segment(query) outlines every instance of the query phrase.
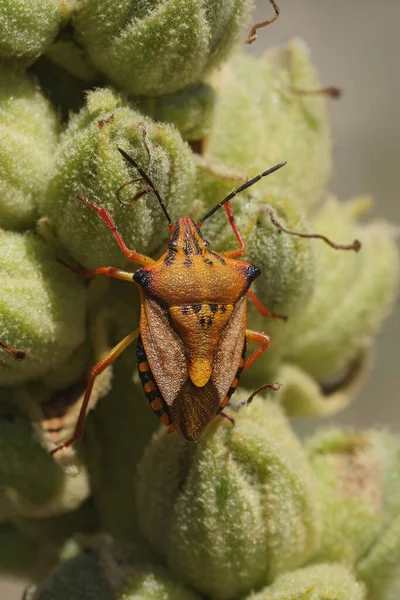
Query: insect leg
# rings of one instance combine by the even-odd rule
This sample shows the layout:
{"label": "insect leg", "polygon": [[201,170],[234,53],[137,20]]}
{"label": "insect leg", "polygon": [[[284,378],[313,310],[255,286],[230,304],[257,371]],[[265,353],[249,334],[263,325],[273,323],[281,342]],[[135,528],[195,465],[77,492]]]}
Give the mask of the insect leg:
{"label": "insect leg", "polygon": [[113,234],[120,248],[127,258],[142,265],[149,265],[154,263],[155,261],[149,257],[131,250],[127,247],[121,235],[110,214],[105,209],[101,208],[95,203],[90,201],[77,194],[76,198],[94,210],[106,224]]}
{"label": "insect leg", "polygon": [[111,364],[115,361],[118,357],[139,335],[139,328],[137,328],[127,336],[120,342],[105,356],[92,368],[89,378],[80,410],[74,433],[72,438],[68,440],[60,446],[51,451],[51,454],[55,454],[58,451],[69,446],[82,438],[86,412],[94,383],[96,377],[106,369]]}
{"label": "insect leg", "polygon": [[308,89],[297,88],[293,87],[292,90],[295,93],[301,95],[320,95],[329,97],[335,99],[340,99],[343,93],[341,89],[335,86],[329,86],[322,88],[316,89],[312,89],[308,90]]}
{"label": "insect leg", "polygon": [[338,244],[334,242],[325,236],[318,234],[309,234],[296,232],[288,230],[282,226],[279,222],[275,217],[272,211],[269,209],[266,211],[269,216],[272,223],[280,232],[284,232],[291,235],[303,238],[320,239],[330,246],[335,249],[342,250],[352,250],[358,252],[361,248],[361,243],[357,238],[350,244]]}
{"label": "insect leg", "polygon": [[253,26],[248,35],[248,37],[245,41],[246,44],[252,44],[257,38],[257,30],[270,24],[277,20],[280,13],[280,9],[274,0],[269,0],[270,4],[274,7],[275,14],[272,18],[263,22],[258,23]]}
{"label": "insect leg", "polygon": [[230,406],[234,409],[237,410],[244,406],[248,406],[253,400],[256,395],[263,391],[267,389],[271,389],[278,392],[283,385],[282,381],[278,380],[275,384],[268,383],[263,385],[258,388],[250,395],[248,399],[240,401]]}
{"label": "insect leg", "polygon": [[244,253],[246,248],[245,243],[240,233],[234,217],[230,201],[228,201],[223,205],[228,218],[230,224],[237,239],[241,248],[238,249],[220,253],[225,257],[230,258],[237,258],[241,257]]}
{"label": "insect leg", "polygon": [[243,372],[245,372],[269,346],[270,342],[270,338],[267,334],[251,330],[246,329],[246,333],[245,336],[247,341],[254,341],[263,345],[255,351],[252,355],[245,363],[243,368]]}
{"label": "insect leg", "polygon": [[93,270],[86,270],[68,265],[62,261],[59,261],[63,264],[77,275],[86,278],[88,278],[94,275],[104,275],[126,281],[132,282],[134,273],[129,272],[118,269],[114,267],[103,267],[97,268]]}
{"label": "insect leg", "polygon": [[284,315],[282,315],[269,311],[261,302],[254,293],[250,290],[248,290],[247,295],[261,314],[263,316],[269,318],[277,319],[277,318],[282,320],[287,321],[288,317]]}
{"label": "insect leg", "polygon": [[0,348],[2,349],[9,354],[13,355],[15,359],[15,360],[20,361],[24,359],[26,354],[24,350],[16,349],[12,347],[7,345],[0,341]]}

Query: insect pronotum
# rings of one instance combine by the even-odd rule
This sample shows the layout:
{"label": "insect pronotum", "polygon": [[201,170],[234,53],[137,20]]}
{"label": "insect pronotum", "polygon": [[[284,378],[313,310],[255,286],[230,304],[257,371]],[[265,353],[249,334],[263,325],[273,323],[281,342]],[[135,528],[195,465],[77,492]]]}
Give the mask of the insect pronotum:
{"label": "insect pronotum", "polygon": [[[281,162],[245,183],[227,196],[196,223],[190,218],[179,218],[173,223],[160,194],[148,175],[124,150],[118,149],[124,159],[136,169],[140,176],[131,181],[143,180],[147,186],[136,198],[150,191],[156,196],[168,222],[170,235],[166,251],[157,261],[128,248],[110,215],[106,210],[79,195],[77,199],[96,212],[109,228],[125,256],[142,266],[134,274],[112,267],[102,267],[89,271],[73,270],[84,277],[100,274],[135,283],[141,293],[141,311],[140,326],[128,335],[94,366],[90,374],[73,437],[52,452],[68,446],[82,437],[86,412],[95,378],[108,366],[132,343],[137,339],[137,358],[139,375],[146,395],[153,410],[169,431],[175,430],[188,441],[196,442],[207,426],[227,405],[238,384],[240,377],[269,346],[270,338],[266,333],[251,330],[246,328],[246,303],[248,298],[265,317],[287,319],[268,310],[249,288],[260,272],[257,267],[240,260],[245,251],[245,244],[234,219],[230,202],[235,196],[285,165]],[[223,206],[239,245],[239,248],[219,253],[212,250],[201,231],[203,223]],[[360,245],[357,240],[349,246],[338,246],[323,236],[286,231],[271,213],[271,221],[282,231],[303,237],[322,238],[335,248],[359,250]],[[246,344],[250,340],[261,346],[246,360]],[[279,390],[279,384],[267,384],[255,392],[270,387]]]}

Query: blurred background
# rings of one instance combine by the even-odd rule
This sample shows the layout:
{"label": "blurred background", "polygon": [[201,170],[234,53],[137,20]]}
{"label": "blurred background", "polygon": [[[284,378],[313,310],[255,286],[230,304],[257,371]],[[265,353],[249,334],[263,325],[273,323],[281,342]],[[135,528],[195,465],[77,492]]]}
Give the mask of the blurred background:
{"label": "blurred background", "polygon": [[[327,0],[320,2],[313,0],[279,0],[281,14],[277,22],[265,29],[259,30],[258,40],[251,46],[244,46],[244,51],[260,54],[268,47],[278,44],[293,36],[303,38],[310,48],[312,58],[319,71],[322,85],[335,85],[343,88],[344,96],[338,101],[330,101],[334,146],[334,174],[330,189],[342,199],[366,193],[374,197],[373,215],[385,218],[394,224],[400,224],[399,180],[400,164],[400,112],[399,103],[400,89],[399,40],[400,0],[384,0],[379,3],[369,0]],[[333,420],[359,427],[367,427],[373,424],[389,425],[392,430],[400,430],[400,363],[399,358],[400,326],[400,293],[399,300],[376,343],[374,364],[366,384],[357,401]],[[7,582],[0,584],[0,600],[20,600],[23,587],[20,582]],[[257,0],[255,22],[272,17],[273,9],[267,0]]]}

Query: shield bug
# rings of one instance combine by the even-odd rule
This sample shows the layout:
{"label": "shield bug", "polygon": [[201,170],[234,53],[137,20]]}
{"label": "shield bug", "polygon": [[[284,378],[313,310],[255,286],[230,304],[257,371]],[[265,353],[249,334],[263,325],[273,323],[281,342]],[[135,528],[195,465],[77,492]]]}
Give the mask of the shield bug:
{"label": "shield bug", "polygon": [[[100,274],[135,283],[140,290],[141,300],[140,327],[128,335],[94,366],[90,375],[73,437],[52,452],[68,446],[82,437],[86,411],[95,378],[121,354],[130,344],[137,340],[137,358],[139,375],[146,395],[153,410],[169,431],[175,430],[188,441],[196,442],[207,426],[224,408],[237,387],[240,377],[269,346],[270,339],[267,334],[246,328],[246,303],[248,297],[265,317],[287,319],[268,310],[249,288],[261,272],[257,267],[240,260],[245,251],[245,244],[233,216],[230,200],[263,178],[276,171],[287,163],[282,162],[250,180],[232,192],[196,223],[190,218],[180,218],[173,224],[160,194],[148,175],[124,150],[118,149],[124,159],[136,169],[140,176],[130,181],[142,180],[147,186],[137,197],[149,192],[155,195],[168,222],[170,235],[166,250],[157,261],[127,248],[109,212],[92,202],[78,195],[79,200],[97,213],[111,231],[125,256],[142,266],[134,274],[112,267],[102,267],[90,271],[74,270],[84,277]],[[240,248],[224,252],[214,252],[201,232],[202,224],[223,206],[228,218]],[[339,246],[319,235],[290,232],[283,228],[271,213],[271,221],[282,231],[303,237],[319,237],[338,248],[359,250],[358,241],[348,246]],[[259,343],[260,347],[246,360],[246,344],[249,340]],[[270,387],[277,389],[279,385],[268,384],[256,391]]]}

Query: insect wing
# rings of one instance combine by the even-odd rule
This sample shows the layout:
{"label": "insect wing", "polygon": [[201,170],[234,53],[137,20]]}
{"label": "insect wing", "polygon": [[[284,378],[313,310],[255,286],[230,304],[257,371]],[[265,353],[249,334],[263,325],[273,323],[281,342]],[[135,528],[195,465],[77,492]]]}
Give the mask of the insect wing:
{"label": "insect wing", "polygon": [[238,382],[235,382],[242,359],[243,350],[245,342],[246,318],[246,298],[242,297],[236,304],[231,317],[222,333],[215,357],[213,369],[212,380],[218,391],[221,403],[233,386],[232,394]]}
{"label": "insect wing", "polygon": [[164,399],[168,406],[172,405],[188,377],[188,372],[184,347],[182,340],[172,327],[162,306],[156,301],[142,293],[142,306],[140,328],[144,348],[152,373]]}

